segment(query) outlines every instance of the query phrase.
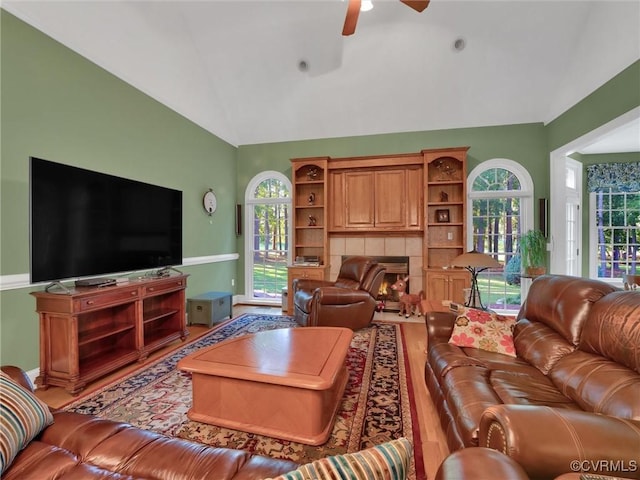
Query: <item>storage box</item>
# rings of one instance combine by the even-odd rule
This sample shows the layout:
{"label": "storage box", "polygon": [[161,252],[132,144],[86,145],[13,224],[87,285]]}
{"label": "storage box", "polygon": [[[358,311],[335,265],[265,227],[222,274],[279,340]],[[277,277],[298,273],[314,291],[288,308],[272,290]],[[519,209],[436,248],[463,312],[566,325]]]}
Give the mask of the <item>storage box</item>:
{"label": "storage box", "polygon": [[206,324],[210,327],[215,323],[220,321],[228,317],[232,318],[232,294],[229,292],[208,292],[192,298],[187,299],[188,324]]}

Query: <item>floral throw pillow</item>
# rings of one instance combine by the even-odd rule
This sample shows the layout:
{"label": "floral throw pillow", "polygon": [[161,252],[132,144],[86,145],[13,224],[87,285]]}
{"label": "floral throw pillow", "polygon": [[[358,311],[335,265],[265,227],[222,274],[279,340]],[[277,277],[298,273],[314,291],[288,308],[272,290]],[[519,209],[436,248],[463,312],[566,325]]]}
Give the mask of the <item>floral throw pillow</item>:
{"label": "floral throw pillow", "polygon": [[515,323],[515,319],[499,315],[493,312],[469,308],[464,308],[457,316],[449,343],[461,347],[469,347],[504,354],[514,357],[516,356],[513,338],[513,330]]}

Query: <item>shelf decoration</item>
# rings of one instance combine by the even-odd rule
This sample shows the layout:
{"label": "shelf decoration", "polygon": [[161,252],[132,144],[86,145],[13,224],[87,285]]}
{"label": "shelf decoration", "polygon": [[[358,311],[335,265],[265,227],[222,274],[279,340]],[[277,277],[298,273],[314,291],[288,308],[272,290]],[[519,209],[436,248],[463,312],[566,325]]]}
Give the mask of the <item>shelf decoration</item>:
{"label": "shelf decoration", "polygon": [[315,193],[313,192],[311,192],[308,197],[308,205],[313,206],[315,203]]}
{"label": "shelf decoration", "polygon": [[318,175],[318,168],[314,166],[310,166],[307,171],[306,175],[308,181],[312,181],[317,179]]}
{"label": "shelf decoration", "polygon": [[453,159],[447,158],[443,158],[435,161],[435,167],[438,172],[436,179],[439,181],[446,181],[450,179],[458,170],[457,161]]}
{"label": "shelf decoration", "polygon": [[436,210],[436,221],[439,223],[449,223],[450,221],[450,217],[449,210],[447,209],[438,209],[440,210]]}

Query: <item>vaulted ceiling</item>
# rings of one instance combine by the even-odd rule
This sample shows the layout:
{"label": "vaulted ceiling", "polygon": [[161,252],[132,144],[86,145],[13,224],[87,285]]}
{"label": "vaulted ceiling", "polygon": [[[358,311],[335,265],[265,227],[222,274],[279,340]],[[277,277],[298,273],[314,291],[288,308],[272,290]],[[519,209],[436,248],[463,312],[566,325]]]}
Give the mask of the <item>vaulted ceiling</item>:
{"label": "vaulted ceiling", "polygon": [[[397,0],[373,0],[374,9],[360,14],[355,34],[345,38],[341,34],[348,2],[343,0],[181,1],[6,1],[2,7],[233,145],[361,135],[551,121],[640,58],[640,2],[609,0],[507,0],[432,0],[428,8],[420,14]],[[460,38],[465,44],[461,51],[453,47]]]}

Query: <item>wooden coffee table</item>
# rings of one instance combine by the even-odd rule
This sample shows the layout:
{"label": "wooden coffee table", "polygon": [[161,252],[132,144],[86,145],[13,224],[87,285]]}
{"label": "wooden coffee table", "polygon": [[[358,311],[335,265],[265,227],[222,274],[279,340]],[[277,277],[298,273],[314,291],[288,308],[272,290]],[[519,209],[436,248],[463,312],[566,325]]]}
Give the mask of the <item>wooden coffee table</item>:
{"label": "wooden coffee table", "polygon": [[348,378],[345,360],[353,334],[350,329],[337,327],[298,327],[300,328],[270,330],[227,340],[195,352],[179,361],[178,369],[192,373],[193,404],[187,415],[192,420],[312,445],[320,445],[328,439]]}

